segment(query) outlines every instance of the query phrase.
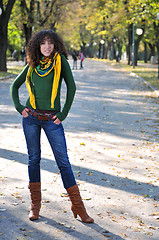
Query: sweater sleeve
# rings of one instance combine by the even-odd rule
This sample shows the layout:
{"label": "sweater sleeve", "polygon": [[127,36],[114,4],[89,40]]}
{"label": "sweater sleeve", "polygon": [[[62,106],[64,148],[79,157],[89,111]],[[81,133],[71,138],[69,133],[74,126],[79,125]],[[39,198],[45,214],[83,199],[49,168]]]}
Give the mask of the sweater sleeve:
{"label": "sweater sleeve", "polygon": [[67,60],[64,55],[61,55],[61,73],[62,77],[64,80],[66,84],[66,89],[67,89],[65,102],[63,107],[62,111],[56,114],[60,121],[63,121],[67,116],[72,104],[76,90],[76,86],[75,83],[70,66]]}
{"label": "sweater sleeve", "polygon": [[10,91],[11,97],[13,101],[15,107],[17,111],[21,114],[24,109],[27,106],[25,106],[20,103],[19,94],[19,90],[20,86],[24,83],[26,79],[26,75],[29,67],[27,64],[26,66],[23,70],[16,78],[12,84],[10,88]]}

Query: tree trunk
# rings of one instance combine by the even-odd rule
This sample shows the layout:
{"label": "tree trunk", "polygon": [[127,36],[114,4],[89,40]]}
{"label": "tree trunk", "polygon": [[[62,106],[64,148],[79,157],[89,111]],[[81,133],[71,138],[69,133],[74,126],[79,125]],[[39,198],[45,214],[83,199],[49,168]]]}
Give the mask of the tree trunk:
{"label": "tree trunk", "polygon": [[102,59],[105,59],[105,44],[103,44],[102,47]]}
{"label": "tree trunk", "polygon": [[150,54],[151,56],[155,56],[155,44],[152,45],[151,43],[148,43],[150,50],[151,53]]}
{"label": "tree trunk", "polygon": [[7,71],[6,57],[7,45],[7,40],[8,42],[7,35],[7,27],[5,23],[4,22],[3,20],[0,25],[0,57],[1,55],[0,60],[0,71]]}
{"label": "tree trunk", "polygon": [[107,45],[105,51],[105,59],[108,59],[110,50],[111,48],[111,42],[109,41],[107,41]]}
{"label": "tree trunk", "polygon": [[159,41],[158,39],[157,46],[157,61],[159,65]]}
{"label": "tree trunk", "polygon": [[128,65],[132,64],[131,63],[131,53],[132,39],[132,24],[128,26],[128,42],[127,51],[128,61]]}
{"label": "tree trunk", "polygon": [[98,55],[98,59],[102,58],[101,57],[101,43],[99,42]]}
{"label": "tree trunk", "polygon": [[122,46],[121,47],[120,42],[118,42],[117,45],[117,51],[116,58],[116,62],[119,62],[120,63],[121,56],[121,52]]}
{"label": "tree trunk", "polygon": [[114,58],[114,42],[112,37],[111,43],[111,47],[110,60],[113,60]]}
{"label": "tree trunk", "polygon": [[[137,66],[138,56],[138,51],[140,42],[143,36],[143,33],[141,36],[140,34],[135,42],[135,57],[134,55],[135,59],[135,66]],[[144,34],[144,31],[143,32]]]}
{"label": "tree trunk", "polygon": [[109,58],[108,57],[108,42],[107,45],[105,48],[105,59]]}
{"label": "tree trunk", "polygon": [[2,11],[1,15],[0,16],[0,57],[0,71],[7,71],[6,56],[7,49],[8,35],[8,23],[13,6],[15,2],[15,0],[8,0],[7,4],[6,5],[4,10],[2,1],[0,1],[0,7]]}
{"label": "tree trunk", "polygon": [[147,47],[147,43],[145,41],[144,44],[144,62],[147,63],[148,59]]}
{"label": "tree trunk", "polygon": [[37,19],[36,20],[34,19],[35,3],[37,4],[37,17],[39,16],[39,1],[36,2],[35,0],[30,0],[30,2],[28,6],[27,5],[27,1],[25,0],[21,0],[20,3],[21,10],[22,14],[27,16],[25,23],[23,23],[24,33],[25,35],[26,47],[32,35],[32,28],[34,24],[35,21],[37,21]]}
{"label": "tree trunk", "polygon": [[25,38],[26,42],[26,47],[32,35],[32,27],[28,27],[27,24],[24,23],[23,25],[24,27]]}
{"label": "tree trunk", "polygon": [[56,32],[56,27],[55,26],[57,22],[55,21],[50,24],[50,29]]}

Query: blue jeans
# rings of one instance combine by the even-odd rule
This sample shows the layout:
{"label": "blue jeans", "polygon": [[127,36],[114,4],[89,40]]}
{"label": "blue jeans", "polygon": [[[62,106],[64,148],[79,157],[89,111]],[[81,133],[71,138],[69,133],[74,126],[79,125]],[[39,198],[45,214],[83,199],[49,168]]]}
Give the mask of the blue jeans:
{"label": "blue jeans", "polygon": [[23,116],[23,129],[27,145],[28,153],[28,165],[29,181],[32,182],[40,182],[40,171],[41,149],[40,139],[41,135],[41,129],[43,129],[46,135],[52,149],[58,168],[59,168],[63,183],[65,189],[75,185],[76,183],[69,160],[67,152],[67,148],[66,143],[64,131],[63,127],[61,123],[59,125],[55,124],[52,120],[50,121],[42,121],[31,115],[29,115],[29,116],[25,118]]}

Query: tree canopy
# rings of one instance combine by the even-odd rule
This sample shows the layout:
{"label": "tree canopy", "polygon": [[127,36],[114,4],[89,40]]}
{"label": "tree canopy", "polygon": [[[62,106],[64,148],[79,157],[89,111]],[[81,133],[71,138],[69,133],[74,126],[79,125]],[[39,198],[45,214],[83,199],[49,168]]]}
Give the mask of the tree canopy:
{"label": "tree canopy", "polygon": [[[153,55],[158,46],[159,36],[159,21],[157,18],[157,14],[159,11],[159,5],[158,0],[86,0],[88,1],[80,0],[44,0],[3,0],[5,1],[0,0],[0,34],[2,31],[2,27],[4,24],[8,34],[4,33],[0,35],[0,40],[1,44],[0,49],[0,53],[5,56],[6,46],[4,48],[4,39],[8,39],[8,43],[7,47],[11,52],[15,46],[18,50],[22,45],[26,46],[33,32],[43,29],[51,29],[60,33],[64,39],[69,50],[75,49],[78,50],[83,49],[86,55],[93,56],[98,56],[114,58],[114,51],[120,52],[125,49],[131,61],[132,32],[133,30],[132,26],[135,25],[136,29],[142,29],[142,35],[135,34],[135,40],[136,52],[137,52],[141,41],[149,46]],[[102,48],[104,52],[102,56],[101,52]],[[1,65],[0,70],[2,70]]]}

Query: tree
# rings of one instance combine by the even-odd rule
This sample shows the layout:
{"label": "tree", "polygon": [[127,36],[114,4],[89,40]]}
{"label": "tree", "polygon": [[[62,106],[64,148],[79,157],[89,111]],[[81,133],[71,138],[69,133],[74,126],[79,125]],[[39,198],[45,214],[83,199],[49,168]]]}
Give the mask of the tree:
{"label": "tree", "polygon": [[[25,36],[26,42],[26,46],[32,34],[33,29],[38,30],[47,26],[47,27],[53,30],[56,30],[55,25],[60,18],[61,9],[69,3],[74,1],[72,0],[65,0],[61,1],[57,0],[44,0],[46,1],[40,0],[20,0],[20,5],[19,9],[20,9],[21,20],[23,24],[23,28]],[[49,26],[48,25],[48,23],[51,18],[52,20]]]}
{"label": "tree", "polygon": [[62,10],[62,12],[60,20],[58,23],[57,27],[57,31],[63,36],[68,48],[72,51],[72,49],[80,50],[82,47],[85,52],[85,48],[88,42],[90,46],[91,38],[90,30],[86,29],[86,28],[88,20],[87,18],[86,11],[86,3],[82,3],[79,1],[73,1],[73,2],[67,5],[67,9],[65,6]]}
{"label": "tree", "polygon": [[[128,22],[131,24],[135,24],[136,28],[138,27],[142,29],[143,31],[143,33],[142,34],[138,36],[135,34],[136,35],[135,40],[135,65],[137,65],[137,55],[140,42],[143,38],[144,36],[144,42],[145,40],[145,35],[146,37],[146,41],[153,51],[154,49],[154,44],[156,47],[157,37],[157,33],[158,33],[156,24],[157,18],[157,14],[159,6],[158,0],[137,0],[139,1],[133,0],[128,0],[124,1],[127,2],[127,6],[129,13]],[[131,38],[132,40],[132,35]]]}
{"label": "tree", "polygon": [[149,36],[149,40],[148,38],[147,41],[150,47],[151,51],[151,56],[155,56],[155,48],[157,49],[158,55],[158,59],[159,57],[159,20],[157,18],[157,14],[159,11],[159,5],[158,0],[149,0],[146,7],[147,7],[147,13],[146,11],[147,17],[147,21],[149,25],[149,30],[147,35]]}
{"label": "tree", "polygon": [[44,28],[47,29],[51,29],[60,33],[63,37],[69,50],[83,48],[87,56],[91,57],[95,55],[104,58],[110,57],[112,59],[116,58],[118,60],[121,54],[121,50],[127,49],[128,57],[128,63],[131,64],[132,46],[132,27],[134,22],[137,29],[142,27],[143,33],[139,36],[135,33],[136,65],[137,63],[137,54],[140,43],[143,41],[149,46],[156,51],[158,35],[158,24],[156,16],[159,5],[158,0],[98,0],[94,1],[90,0],[62,0],[64,1],[56,0],[19,0],[16,1],[13,13],[12,24],[14,20],[18,31],[18,28],[21,36],[23,31],[25,33],[26,45],[33,31],[37,31]]}
{"label": "tree", "polygon": [[[90,0],[89,7],[91,9],[89,12],[90,16],[89,17],[89,22],[87,25],[87,29],[88,29],[92,32],[94,32],[98,41],[99,45],[99,57],[106,58],[109,52],[109,56],[112,60],[118,56],[117,58],[119,61],[122,45],[127,43],[126,42],[126,31],[125,24],[126,20],[125,11],[122,0],[109,0],[105,1],[103,0],[99,0],[94,2],[94,6]],[[102,49],[102,53],[100,55],[100,53]],[[102,41],[102,46],[101,44]]]}
{"label": "tree", "polygon": [[8,24],[12,9],[15,2],[15,0],[10,0],[6,1],[0,0],[0,57],[0,71],[7,71],[6,60],[7,45],[8,41]]}
{"label": "tree", "polygon": [[26,46],[32,34],[32,31],[34,23],[34,14],[35,2],[37,1],[33,0],[30,0],[29,2],[25,0],[20,0],[20,7],[22,20],[24,33],[26,41]]}

